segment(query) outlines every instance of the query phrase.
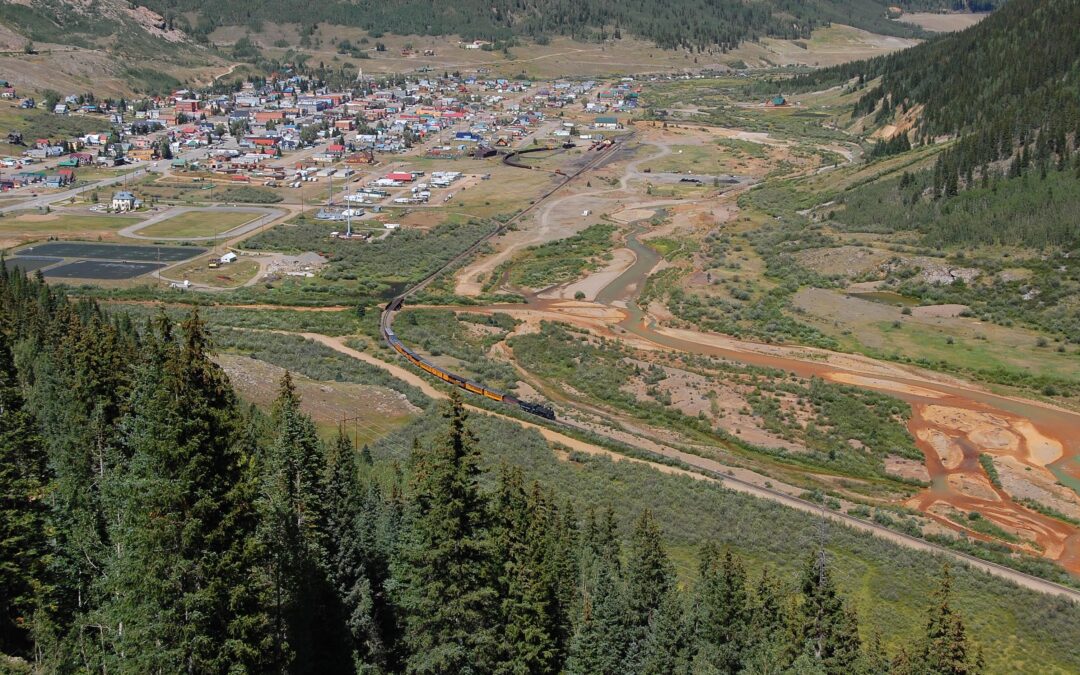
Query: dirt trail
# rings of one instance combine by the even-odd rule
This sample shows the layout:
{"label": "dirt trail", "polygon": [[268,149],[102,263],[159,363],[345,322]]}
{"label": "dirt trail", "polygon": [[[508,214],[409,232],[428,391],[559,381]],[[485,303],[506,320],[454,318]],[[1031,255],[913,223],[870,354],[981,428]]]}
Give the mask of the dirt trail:
{"label": "dirt trail", "polygon": [[[532,324],[544,320],[564,321],[645,349],[667,349],[718,356],[747,364],[789,371],[804,377],[815,377],[890,393],[910,404],[914,410],[908,426],[918,446],[924,452],[932,486],[907,502],[946,527],[989,542],[992,538],[972,528],[967,518],[943,515],[940,506],[950,506],[962,515],[973,511],[1018,538],[1012,547],[1050,558],[1074,573],[1080,573],[1080,529],[1020,505],[1004,490],[993,488],[977,457],[983,453],[1009,455],[1036,470],[1057,463],[1064,464],[1080,455],[1080,445],[1073,432],[1080,427],[1080,415],[1040,403],[995,395],[954,377],[827,350],[756,343],[693,330],[652,328],[648,316],[635,321],[628,310],[587,302],[534,299],[527,308],[511,305],[474,308],[470,311],[507,313]],[[927,420],[927,412],[950,411]],[[951,463],[942,461],[943,452],[955,457]]]}
{"label": "dirt trail", "polygon": [[[504,235],[499,242],[499,250],[491,255],[476,260],[462,268],[456,275],[455,294],[474,298],[482,293],[484,282],[497,267],[512,258],[514,254],[528,247],[572,236],[594,221],[583,216],[575,217],[573,223],[567,223],[570,214],[597,210],[598,200],[602,195],[611,195],[605,201],[613,199],[616,193],[630,193],[630,180],[648,177],[639,168],[643,163],[654,161],[671,153],[669,145],[656,141],[649,141],[645,143],[659,148],[655,155],[630,161],[617,187],[606,187],[575,192],[547,202],[540,210],[528,228]],[[578,201],[584,202],[565,213],[566,205]]]}
{"label": "dirt trail", "polygon": [[[845,514],[826,510],[811,502],[767,488],[755,485],[723,474],[729,468],[717,462],[691,454],[673,451],[671,457],[699,470],[694,471],[646,460],[626,457],[603,447],[577,439],[544,426],[503,415],[466,404],[467,409],[476,414],[496,416],[540,433],[548,442],[571,450],[647,466],[662,473],[717,483],[731,490],[780,503],[794,509],[819,516],[877,536],[902,546],[946,556],[1035,592],[1063,596],[1080,603],[1080,592],[1060,585],[971,557]],[[349,356],[383,369],[391,375],[418,388],[429,397],[440,400],[448,398],[447,394],[413,370],[380,359],[346,346],[343,339],[313,333],[291,333],[314,341]]]}

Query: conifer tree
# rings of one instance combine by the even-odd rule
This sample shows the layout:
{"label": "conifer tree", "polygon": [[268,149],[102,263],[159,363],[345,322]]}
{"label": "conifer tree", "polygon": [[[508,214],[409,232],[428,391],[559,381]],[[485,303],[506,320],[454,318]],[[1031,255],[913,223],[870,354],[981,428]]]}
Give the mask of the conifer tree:
{"label": "conifer tree", "polygon": [[693,646],[693,634],[684,603],[682,594],[672,587],[662,599],[659,608],[652,614],[646,640],[643,647],[640,671],[643,675],[688,675],[692,674]]}
{"label": "conifer tree", "polygon": [[918,663],[927,672],[943,675],[973,675],[982,671],[980,655],[972,653],[972,646],[969,642],[963,620],[951,606],[951,589],[952,583],[950,567],[947,565],[943,568],[940,586],[933,594],[933,604],[930,610],[925,635],[918,654]]}
{"label": "conifer tree", "polygon": [[645,510],[638,519],[632,534],[624,577],[625,581],[632,644],[628,662],[636,671],[640,666],[643,652],[654,615],[674,588],[675,580],[674,567],[663,548],[661,531],[650,511]]}
{"label": "conifer tree", "polygon": [[801,588],[803,599],[797,626],[798,647],[829,673],[848,673],[861,659],[861,646],[856,615],[850,608],[846,607],[831,577],[824,548],[809,557],[802,576]]}
{"label": "conifer tree", "polygon": [[489,673],[494,667],[497,646],[498,602],[494,586],[496,573],[485,500],[478,487],[479,470],[473,435],[466,427],[466,414],[459,394],[455,393],[445,414],[450,427],[428,451],[418,453],[413,459],[407,533],[401,547],[396,578],[401,587],[399,602],[405,614],[405,643],[409,653],[405,669],[411,673]]}
{"label": "conifer tree", "polygon": [[102,670],[152,673],[257,670],[265,666],[262,655],[269,646],[266,622],[247,571],[254,560],[249,554],[255,524],[246,504],[236,499],[245,479],[240,451],[241,436],[234,394],[221,370],[209,360],[207,335],[195,312],[182,324],[180,340],[174,340],[166,320],[150,339],[150,355],[136,376],[128,415],[120,422],[127,461],[114,469],[103,492],[113,554],[108,561],[103,605],[96,613],[104,646],[100,659]]}
{"label": "conifer tree", "polygon": [[791,646],[789,642],[788,618],[783,601],[783,593],[776,581],[765,567],[755,587],[751,600],[747,639],[747,651],[744,661],[746,670],[752,673],[777,672],[787,665],[790,658]]}
{"label": "conifer tree", "polygon": [[736,673],[740,670],[746,647],[750,614],[749,598],[746,586],[746,574],[741,562],[729,551],[721,558],[718,551],[709,543],[702,550],[700,576],[695,592],[694,618],[695,622],[696,669],[722,673]]}
{"label": "conifer tree", "polygon": [[337,619],[344,612],[330,580],[327,544],[326,507],[329,501],[325,493],[323,477],[324,453],[313,422],[303,412],[290,373],[285,373],[270,417],[275,436],[265,455],[260,509],[262,513],[260,540],[266,555],[267,585],[270,594],[271,614],[276,643],[274,657],[279,668],[287,668],[294,673],[339,671],[352,665],[351,655],[340,639],[343,627]]}
{"label": "conifer tree", "polygon": [[377,599],[381,589],[371,577],[369,562],[373,556],[370,537],[365,536],[363,519],[373,515],[364,511],[363,487],[360,483],[356,449],[340,428],[337,438],[327,454],[326,497],[328,554],[331,579],[342,606],[343,614],[340,619],[347,628],[352,659],[356,673],[376,673],[385,671],[387,657],[385,644],[377,616],[379,609]]}
{"label": "conifer tree", "polygon": [[621,555],[617,527],[613,511],[609,508],[599,518],[591,507],[587,512],[582,536],[579,591],[581,597],[579,617],[569,644],[565,670],[570,673],[619,673],[628,671],[628,658],[633,642],[629,608],[621,576]]}
{"label": "conifer tree", "polygon": [[629,671],[627,660],[633,637],[625,591],[618,576],[617,569],[611,560],[598,560],[590,581],[585,584],[581,621],[571,642],[565,669],[567,673],[579,675],[620,675]]}
{"label": "conifer tree", "polygon": [[25,658],[32,655],[31,630],[45,591],[47,564],[50,554],[45,535],[47,522],[44,495],[49,479],[46,457],[34,426],[34,420],[23,399],[7,335],[0,330],[0,654]]}
{"label": "conifer tree", "polygon": [[498,588],[502,607],[502,641],[499,671],[510,673],[557,672],[560,653],[558,636],[562,618],[559,613],[556,577],[552,576],[550,566],[549,532],[556,514],[540,487],[536,484],[526,496],[521,470],[503,467],[499,489],[493,501],[494,538],[501,571]]}

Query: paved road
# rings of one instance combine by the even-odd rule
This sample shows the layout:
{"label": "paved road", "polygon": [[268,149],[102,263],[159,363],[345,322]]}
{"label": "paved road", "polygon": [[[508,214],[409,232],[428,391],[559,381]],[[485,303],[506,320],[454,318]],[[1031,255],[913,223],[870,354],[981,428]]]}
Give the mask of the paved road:
{"label": "paved road", "polygon": [[46,207],[52,204],[70,199],[85,192],[122,183],[125,181],[140,178],[148,172],[149,168],[140,168],[132,172],[109,178],[104,179],[62,192],[42,195],[16,204],[0,207],[0,213],[6,213]]}

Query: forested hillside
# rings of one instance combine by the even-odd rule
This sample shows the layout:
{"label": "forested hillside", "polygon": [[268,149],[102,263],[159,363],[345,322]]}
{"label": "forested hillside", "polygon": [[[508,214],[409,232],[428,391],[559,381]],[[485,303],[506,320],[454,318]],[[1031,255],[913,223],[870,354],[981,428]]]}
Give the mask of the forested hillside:
{"label": "forested hillside", "polygon": [[[1004,243],[1031,246],[1072,246],[1080,240],[1072,206],[1080,189],[1080,36],[1080,0],[1012,0],[975,27],[887,56],[828,69],[793,81],[793,88],[802,89],[849,82],[866,89],[853,108],[852,120],[865,119],[871,131],[895,123],[898,135],[876,143],[870,157],[896,154],[922,144],[949,143],[937,156],[933,169],[906,176],[895,185],[905,209],[895,213],[878,213],[882,221],[895,222],[902,213],[905,228],[926,231],[928,244]],[[1030,175],[1036,182],[1020,188],[998,185]],[[956,200],[962,191],[982,189],[979,198]],[[841,218],[873,219],[873,212],[850,212]]]}
{"label": "forested hillside", "polygon": [[924,619],[925,634],[890,656],[838,589],[825,552],[807,551],[800,585],[792,589],[767,573],[750,576],[738,556],[707,546],[700,552],[697,582],[682,590],[654,518],[643,510],[631,532],[621,532],[612,512],[578,512],[549,486],[526,483],[519,469],[505,466],[496,477],[481,474],[474,437],[459,400],[444,411],[443,433],[428,446],[414,445],[408,464],[376,460],[342,435],[329,444],[320,440],[287,375],[270,415],[242,406],[222,371],[211,361],[207,328],[194,312],[177,326],[163,314],[142,326],[85,302],[74,304],[42,282],[0,268],[0,668],[3,672],[232,673],[555,673],[801,672],[806,673],[973,673],[982,662],[951,602],[949,576],[945,575]]}
{"label": "forested hillside", "polygon": [[814,28],[833,22],[841,22],[884,34],[913,35],[919,32],[914,26],[886,19],[886,6],[897,5],[909,9],[934,9],[952,6],[947,0],[759,0],[627,0],[615,3],[602,0],[464,0],[454,3],[407,0],[397,2],[326,0],[305,4],[302,14],[290,0],[211,2],[204,0],[144,0],[140,3],[170,17],[193,12],[200,18],[189,30],[204,35],[218,25],[256,25],[261,22],[328,23],[353,26],[375,33],[434,35],[459,35],[465,38],[508,39],[514,36],[537,36],[567,35],[584,40],[632,34],[652,41],[664,48],[732,48],[740,42],[766,36],[806,38]]}

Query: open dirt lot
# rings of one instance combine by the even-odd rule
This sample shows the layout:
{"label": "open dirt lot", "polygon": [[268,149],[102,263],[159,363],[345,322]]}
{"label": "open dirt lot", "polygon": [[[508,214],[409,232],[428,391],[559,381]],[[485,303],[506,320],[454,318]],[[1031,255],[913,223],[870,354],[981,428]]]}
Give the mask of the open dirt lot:
{"label": "open dirt lot", "polygon": [[[301,408],[322,428],[331,429],[343,418],[359,417],[359,431],[365,431],[360,441],[371,440],[377,431],[394,429],[421,411],[409,403],[401,393],[381,387],[339,382],[322,382],[293,373],[293,381],[301,398]],[[278,366],[244,356],[224,354],[214,359],[223,368],[243,398],[263,408],[273,403],[280,381],[286,371]],[[353,428],[349,422],[349,432]]]}
{"label": "open dirt lot", "polygon": [[986,13],[954,12],[943,13],[927,12],[905,13],[899,20],[905,23],[913,24],[931,32],[951,32],[963,30],[979,22],[990,14]]}

